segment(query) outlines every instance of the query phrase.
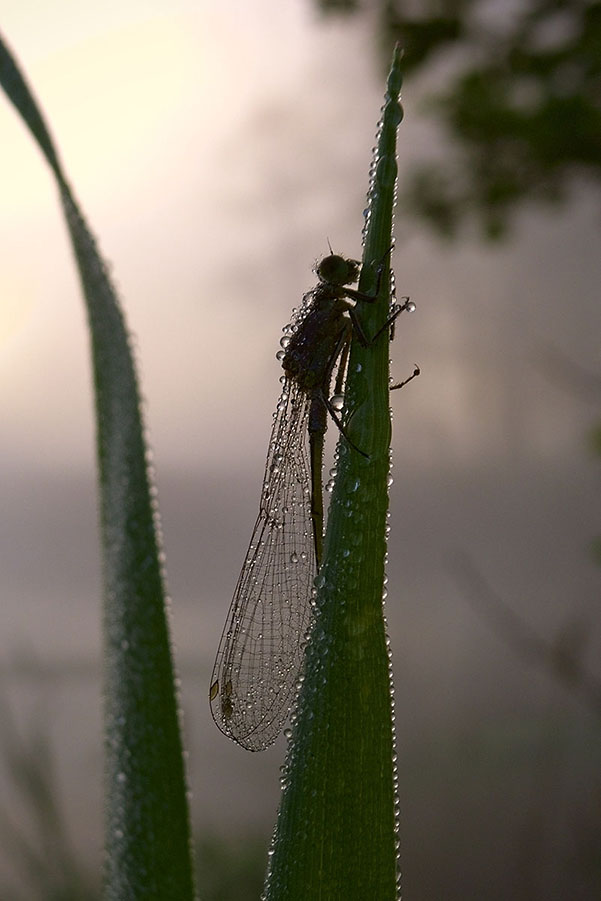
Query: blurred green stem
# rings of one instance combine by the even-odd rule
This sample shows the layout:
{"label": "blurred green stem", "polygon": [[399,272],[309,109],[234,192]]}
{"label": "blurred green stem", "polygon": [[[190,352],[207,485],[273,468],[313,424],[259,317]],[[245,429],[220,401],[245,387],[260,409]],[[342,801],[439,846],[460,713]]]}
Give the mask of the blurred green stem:
{"label": "blurred green stem", "polygon": [[106,785],[105,789],[106,831],[105,897],[117,901],[148,901],[152,899],[186,901],[194,896],[188,811],[177,701],[165,605],[166,601],[157,533],[158,510],[151,492],[136,374],[123,315],[107,270],[68,183],[41,112],[6,45],[0,39],[0,82],[33,134],[56,178],[87,306],[93,358],[105,592],[104,623]]}

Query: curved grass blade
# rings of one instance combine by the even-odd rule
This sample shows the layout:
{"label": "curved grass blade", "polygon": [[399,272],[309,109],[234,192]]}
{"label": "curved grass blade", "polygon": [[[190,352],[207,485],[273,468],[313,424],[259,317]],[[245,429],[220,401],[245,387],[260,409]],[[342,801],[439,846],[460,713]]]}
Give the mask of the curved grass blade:
{"label": "curved grass blade", "polygon": [[135,370],[122,312],[105,266],[66,179],[39,108],[6,45],[0,39],[0,82],[38,143],[56,177],[85,296],[90,327],[94,373],[105,586],[104,625],[106,769],[106,847],[105,898],[117,901],[155,898],[192,899],[194,895],[187,800],[173,668],[165,609],[165,593],[157,532],[158,511],[152,498]]}

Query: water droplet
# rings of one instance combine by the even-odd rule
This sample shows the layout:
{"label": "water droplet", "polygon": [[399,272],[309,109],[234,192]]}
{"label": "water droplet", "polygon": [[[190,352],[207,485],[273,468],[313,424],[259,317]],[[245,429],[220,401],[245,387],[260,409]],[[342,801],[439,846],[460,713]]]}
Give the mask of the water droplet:
{"label": "water droplet", "polygon": [[407,312],[411,313],[415,312],[416,308],[416,306],[415,302],[411,301],[407,301],[405,305],[405,310],[406,308]]}
{"label": "water droplet", "polygon": [[[395,156],[391,154],[384,154],[378,162],[376,175],[379,185],[387,187],[392,187],[395,182],[397,174],[397,165]],[[376,195],[374,191],[374,198]]]}

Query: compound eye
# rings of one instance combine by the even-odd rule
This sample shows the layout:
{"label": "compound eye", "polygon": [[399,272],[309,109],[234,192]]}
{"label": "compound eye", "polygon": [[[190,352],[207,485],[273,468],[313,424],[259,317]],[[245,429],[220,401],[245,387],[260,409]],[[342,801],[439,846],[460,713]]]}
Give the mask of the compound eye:
{"label": "compound eye", "polygon": [[317,274],[320,280],[323,282],[335,285],[345,285],[356,281],[358,277],[359,265],[356,261],[346,259],[339,255],[331,253],[331,254],[323,258],[317,267]]}

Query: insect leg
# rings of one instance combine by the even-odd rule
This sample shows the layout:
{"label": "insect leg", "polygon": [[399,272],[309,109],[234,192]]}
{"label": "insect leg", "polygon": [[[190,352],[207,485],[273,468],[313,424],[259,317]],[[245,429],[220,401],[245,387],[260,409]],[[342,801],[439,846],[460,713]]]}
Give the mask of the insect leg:
{"label": "insect leg", "polygon": [[363,347],[370,347],[386,329],[393,327],[397,318],[403,311],[407,309],[410,302],[408,296],[402,305],[397,304],[392,313],[371,339],[367,338],[364,330],[359,321],[354,308],[349,308],[348,312],[352,322],[356,334],[359,341]]}
{"label": "insect leg", "polygon": [[404,304],[396,304],[392,313],[372,338],[370,343],[373,343],[379,336],[382,332],[388,328],[394,329],[394,324],[398,316],[409,307],[410,299],[408,296],[404,298]]}
{"label": "insect leg", "polygon": [[349,436],[337,412],[327,397],[323,393],[322,391],[319,391],[318,396],[321,402],[326,408],[335,424],[349,445],[357,452],[367,459],[369,459],[369,455],[360,449],[352,440]]}
{"label": "insect leg", "polygon": [[421,371],[419,365],[415,364],[414,372],[407,378],[400,383],[390,386],[390,390],[394,390],[399,389],[403,387],[416,377],[420,375]]}

